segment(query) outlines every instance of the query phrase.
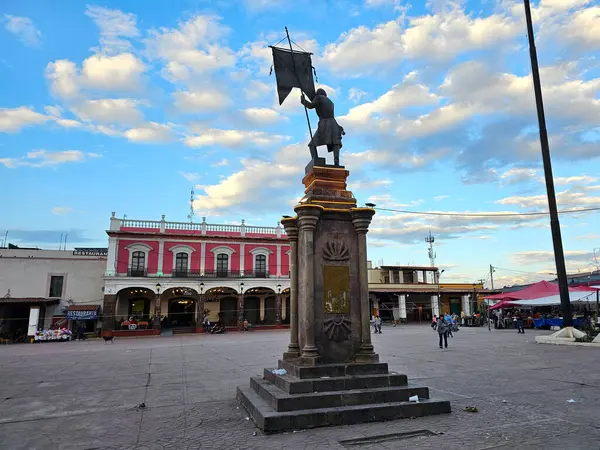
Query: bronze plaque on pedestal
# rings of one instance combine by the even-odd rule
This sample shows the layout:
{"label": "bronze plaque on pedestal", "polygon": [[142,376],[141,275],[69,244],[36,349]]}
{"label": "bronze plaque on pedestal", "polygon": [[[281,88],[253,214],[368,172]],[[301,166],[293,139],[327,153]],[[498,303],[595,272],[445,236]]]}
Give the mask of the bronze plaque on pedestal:
{"label": "bronze plaque on pedestal", "polygon": [[350,282],[349,267],[336,265],[324,265],[324,312],[327,314],[350,314]]}

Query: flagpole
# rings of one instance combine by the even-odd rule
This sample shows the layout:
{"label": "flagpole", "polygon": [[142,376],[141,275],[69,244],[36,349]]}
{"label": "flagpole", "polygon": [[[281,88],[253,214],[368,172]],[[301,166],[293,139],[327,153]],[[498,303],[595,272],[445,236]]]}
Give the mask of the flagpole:
{"label": "flagpole", "polygon": [[530,0],[524,0],[525,13],[529,44],[532,73],[538,120],[541,149],[549,208],[550,222],[559,289],[564,327],[572,327],[573,323],[567,276],[564,255],[554,184],[544,110],[538,62],[530,4]]}
{"label": "flagpole", "polygon": [[[294,71],[299,85],[302,86],[296,69],[296,66],[293,55],[293,50],[292,45],[287,26],[285,28],[286,34],[290,49],[292,62],[294,66]],[[313,136],[310,122],[309,117],[308,110],[306,106],[304,106],[307,122],[311,141],[312,143]],[[301,86],[300,89],[302,89]]]}

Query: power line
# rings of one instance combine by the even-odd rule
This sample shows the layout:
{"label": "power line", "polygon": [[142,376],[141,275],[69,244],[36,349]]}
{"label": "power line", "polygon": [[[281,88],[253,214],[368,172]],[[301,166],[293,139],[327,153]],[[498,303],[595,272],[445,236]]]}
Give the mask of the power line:
{"label": "power line", "polygon": [[[511,217],[534,216],[548,216],[550,212],[535,212],[513,213],[464,213],[442,212],[436,212],[414,211],[375,207],[376,210],[394,212],[419,215],[442,216],[469,217],[488,217],[492,218],[501,217]],[[600,207],[594,207],[592,208],[587,208],[567,210],[559,211],[559,214],[567,214],[587,212],[600,211]]]}

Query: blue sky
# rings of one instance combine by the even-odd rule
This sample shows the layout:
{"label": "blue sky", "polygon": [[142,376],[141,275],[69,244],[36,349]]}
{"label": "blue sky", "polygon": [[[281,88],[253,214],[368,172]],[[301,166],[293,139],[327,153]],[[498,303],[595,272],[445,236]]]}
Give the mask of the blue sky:
{"label": "blue sky", "polygon": [[[207,221],[272,225],[302,196],[300,179],[308,159],[306,122],[297,91],[278,106],[268,46],[281,40],[288,25],[294,41],[312,53],[319,81],[336,104],[336,115],[346,130],[341,162],[350,170],[349,186],[359,201],[398,211],[454,213],[521,213],[547,210],[522,3],[507,1],[397,1],[393,0],[276,2],[271,0],[139,2],[135,1],[61,2],[60,8],[48,1],[8,1],[0,5],[0,181],[3,194],[0,235],[9,230],[9,242],[57,248],[61,233],[68,233],[71,246],[105,246],[110,212],[141,219],[188,220],[190,187],[195,186],[194,210],[198,220],[207,215]],[[600,8],[596,2],[581,0],[545,0],[533,6],[559,209],[600,207],[599,92]],[[394,211],[378,211],[370,233],[369,259],[387,264],[428,264],[425,237],[430,229],[436,237],[437,262],[446,280],[470,282],[487,277],[489,263],[497,267],[496,285],[553,277],[552,243],[547,217],[424,215]],[[570,272],[594,269],[594,248],[600,250],[600,212],[562,215],[563,237]]]}

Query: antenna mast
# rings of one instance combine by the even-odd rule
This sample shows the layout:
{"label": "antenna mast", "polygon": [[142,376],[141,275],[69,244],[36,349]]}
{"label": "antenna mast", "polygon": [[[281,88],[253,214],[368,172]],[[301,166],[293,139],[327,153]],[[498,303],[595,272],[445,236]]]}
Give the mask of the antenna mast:
{"label": "antenna mast", "polygon": [[428,254],[430,262],[431,267],[435,267],[435,262],[436,254],[434,253],[433,244],[435,240],[434,236],[431,234],[431,230],[429,230],[429,235],[425,238],[425,242],[429,244]]}
{"label": "antenna mast", "polygon": [[194,187],[192,186],[190,194],[190,212],[188,216],[190,223],[193,223],[193,219],[195,214],[194,211],[193,204],[195,192],[194,191]]}

